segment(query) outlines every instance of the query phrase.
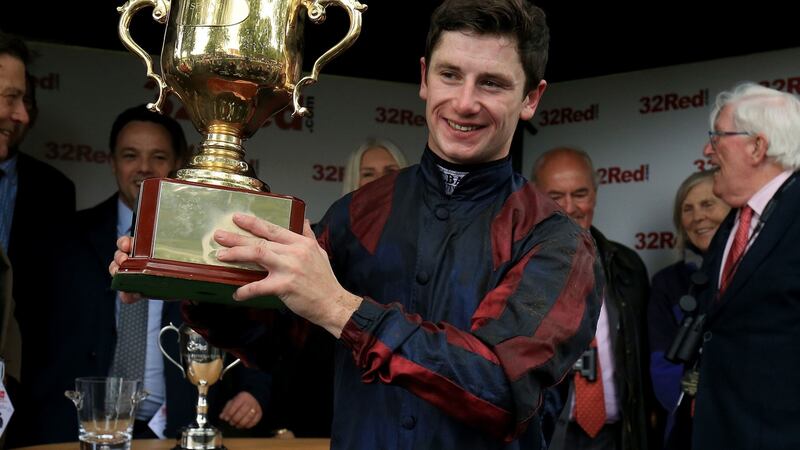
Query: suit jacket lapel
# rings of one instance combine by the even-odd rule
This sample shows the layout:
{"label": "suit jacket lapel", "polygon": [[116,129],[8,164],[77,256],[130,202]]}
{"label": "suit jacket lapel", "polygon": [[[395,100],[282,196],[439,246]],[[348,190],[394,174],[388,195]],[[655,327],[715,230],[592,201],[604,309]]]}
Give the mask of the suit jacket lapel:
{"label": "suit jacket lapel", "polygon": [[[591,226],[590,232],[595,240],[598,252],[603,265],[604,273],[606,280],[605,298],[603,299],[606,311],[608,330],[617,330],[620,322],[620,311],[618,305],[619,300],[615,288],[619,288],[617,276],[612,270],[614,266],[612,262],[615,257],[616,250],[600,231]],[[616,333],[611,331],[611,349],[614,355],[619,347],[620,333]]]}
{"label": "suit jacket lapel", "polygon": [[103,267],[107,267],[110,263],[116,250],[116,242],[117,238],[116,234],[117,216],[117,196],[116,194],[98,206],[96,221],[87,231],[87,238],[99,262]]}

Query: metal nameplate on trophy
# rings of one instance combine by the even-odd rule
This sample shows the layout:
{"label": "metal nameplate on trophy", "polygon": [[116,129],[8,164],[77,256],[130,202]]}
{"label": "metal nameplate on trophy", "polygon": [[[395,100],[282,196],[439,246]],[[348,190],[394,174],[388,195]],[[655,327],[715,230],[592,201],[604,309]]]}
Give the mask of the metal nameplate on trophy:
{"label": "metal nameplate on trophy", "polygon": [[[291,104],[295,115],[307,115],[308,111],[299,104],[301,88],[316,82],[322,66],[352,45],[361,30],[361,14],[367,7],[354,0],[239,0],[130,0],[120,7],[119,33],[124,45],[144,61],[148,76],[156,82],[159,92],[158,101],[147,106],[158,113],[167,94],[173,93],[181,100],[192,123],[203,136],[200,153],[192,158],[189,166],[178,171],[176,179],[153,179],[144,181],[141,188],[134,231],[133,251],[114,277],[111,288],[155,298],[182,299],[238,304],[231,297],[237,287],[266,277],[261,268],[221,263],[215,259],[216,243],[210,237],[217,228],[236,229],[229,218],[235,212],[249,213],[299,233],[302,229],[305,205],[297,198],[269,193],[266,184],[254,176],[244,157],[243,141],[253,135],[273,115]],[[306,16],[314,23],[322,23],[329,5],[341,6],[349,15],[350,27],[345,37],[316,60],[309,76],[301,78],[304,21]],[[161,56],[162,76],[154,72],[151,58],[131,37],[129,27],[133,15],[145,7],[152,7],[154,20],[167,24]],[[282,306],[276,297],[248,300],[245,305],[270,308]]]}

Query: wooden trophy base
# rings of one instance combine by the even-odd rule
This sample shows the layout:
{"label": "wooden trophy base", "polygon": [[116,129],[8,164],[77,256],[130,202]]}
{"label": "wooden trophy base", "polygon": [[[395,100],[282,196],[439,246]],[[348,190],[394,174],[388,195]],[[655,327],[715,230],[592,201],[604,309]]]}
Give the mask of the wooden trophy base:
{"label": "wooden trophy base", "polygon": [[213,233],[217,228],[247,234],[232,223],[231,215],[236,212],[251,214],[298,233],[302,233],[305,205],[303,201],[289,196],[258,192],[165,178],[145,180],[142,184],[137,211],[132,252],[112,280],[112,288],[121,291],[139,293],[146,297],[167,300],[189,300],[264,308],[279,308],[284,306],[276,296],[260,297],[241,302],[233,300],[232,295],[238,287],[264,278],[267,274],[263,269],[247,265],[222,263],[215,258],[216,251],[221,248],[213,239]]}

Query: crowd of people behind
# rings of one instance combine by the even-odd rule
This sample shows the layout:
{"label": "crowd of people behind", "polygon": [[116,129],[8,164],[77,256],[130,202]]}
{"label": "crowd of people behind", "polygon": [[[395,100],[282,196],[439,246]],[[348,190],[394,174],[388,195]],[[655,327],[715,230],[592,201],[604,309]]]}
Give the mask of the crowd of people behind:
{"label": "crowd of people behind", "polygon": [[[196,391],[160,354],[158,333],[164,325],[188,323],[215,344],[232,349],[246,361],[210,391],[210,418],[228,436],[333,436],[333,448],[520,448],[641,450],[646,449],[798,448],[799,388],[790,380],[800,361],[789,354],[798,337],[797,252],[792,251],[798,227],[796,169],[800,164],[800,100],[751,83],[720,94],[710,117],[709,142],[702,151],[718,168],[689,174],[674,196],[673,219],[679,238],[677,261],[650,277],[637,252],[607,238],[593,225],[599,182],[588,150],[564,146],[544,151],[534,163],[528,182],[510,170],[509,146],[517,121],[530,119],[547,84],[542,79],[549,38],[542,11],[520,0],[447,0],[434,15],[422,68],[421,96],[425,102],[430,136],[420,164],[409,167],[402,151],[387,139],[370,138],[352,153],[346,166],[343,196],[320,222],[291,237],[255,218],[235,217],[234,222],[257,238],[219,233],[220,260],[256,263],[278,275],[285,265],[305,268],[306,278],[282,287],[245,286],[235,298],[278,294],[289,308],[255,320],[245,309],[138,298],[109,289],[111,276],[129,248],[133,211],[143,179],[168,176],[190,159],[181,125],[140,105],[122,111],[110,130],[111,167],[119,190],[97,206],[75,213],[75,185],[58,171],[19,150],[38,113],[34,85],[25,69],[31,58],[22,40],[0,33],[0,283],[0,351],[5,367],[3,383],[15,410],[3,436],[7,448],[77,439],[75,407],[62,395],[81,376],[140,377],[150,395],[139,407],[133,432],[136,438],[173,438],[194,419]],[[299,249],[283,263],[247,250],[254,245]],[[120,360],[139,360],[135,374]],[[175,342],[165,348],[177,355]]]}

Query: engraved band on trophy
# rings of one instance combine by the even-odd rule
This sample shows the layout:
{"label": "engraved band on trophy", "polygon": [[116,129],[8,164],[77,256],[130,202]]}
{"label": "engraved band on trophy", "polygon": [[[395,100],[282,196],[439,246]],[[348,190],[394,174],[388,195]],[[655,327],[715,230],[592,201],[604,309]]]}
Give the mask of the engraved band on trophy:
{"label": "engraved band on trophy", "polygon": [[[301,233],[305,206],[301,199],[270,193],[263,182],[247,174],[253,173],[244,159],[243,141],[252,135],[273,115],[292,103],[295,115],[306,115],[308,111],[300,105],[301,88],[316,82],[322,66],[352,45],[361,32],[361,14],[367,7],[355,0],[139,0],[129,0],[120,8],[119,34],[124,45],[144,61],[148,75],[158,86],[158,99],[147,107],[159,112],[166,95],[173,93],[181,100],[191,121],[203,137],[200,153],[193,157],[188,167],[178,171],[176,179],[146,179],[141,186],[131,255],[113,279],[112,288],[164,299],[185,299],[231,303],[231,294],[240,286],[263,278],[265,273],[262,268],[221,262],[214,257],[219,246],[212,238],[215,228],[237,229],[230,219],[234,212],[250,213],[296,232]],[[301,78],[304,18],[320,24],[325,18],[328,5],[341,6],[349,14],[350,26],[345,38],[316,60],[309,76]],[[161,56],[162,76],[154,72],[152,58],[131,38],[129,27],[133,15],[145,7],[152,7],[155,21],[167,24]],[[277,307],[282,304],[274,296],[246,301],[249,306]]]}
{"label": "engraved band on trophy", "polygon": [[[197,413],[195,423],[182,429],[177,448],[189,450],[201,450],[222,449],[226,448],[222,445],[222,433],[207,421],[208,408],[207,397],[209,387],[221,379],[226,372],[240,362],[238,358],[223,369],[225,352],[211,345],[199,334],[184,324],[179,328],[171,324],[162,328],[159,334],[159,347],[163,355],[178,368],[188,380],[198,388],[198,400],[196,409]],[[164,333],[170,330],[175,331],[178,335],[179,357],[180,363],[174,360],[165,350],[161,341]]]}

